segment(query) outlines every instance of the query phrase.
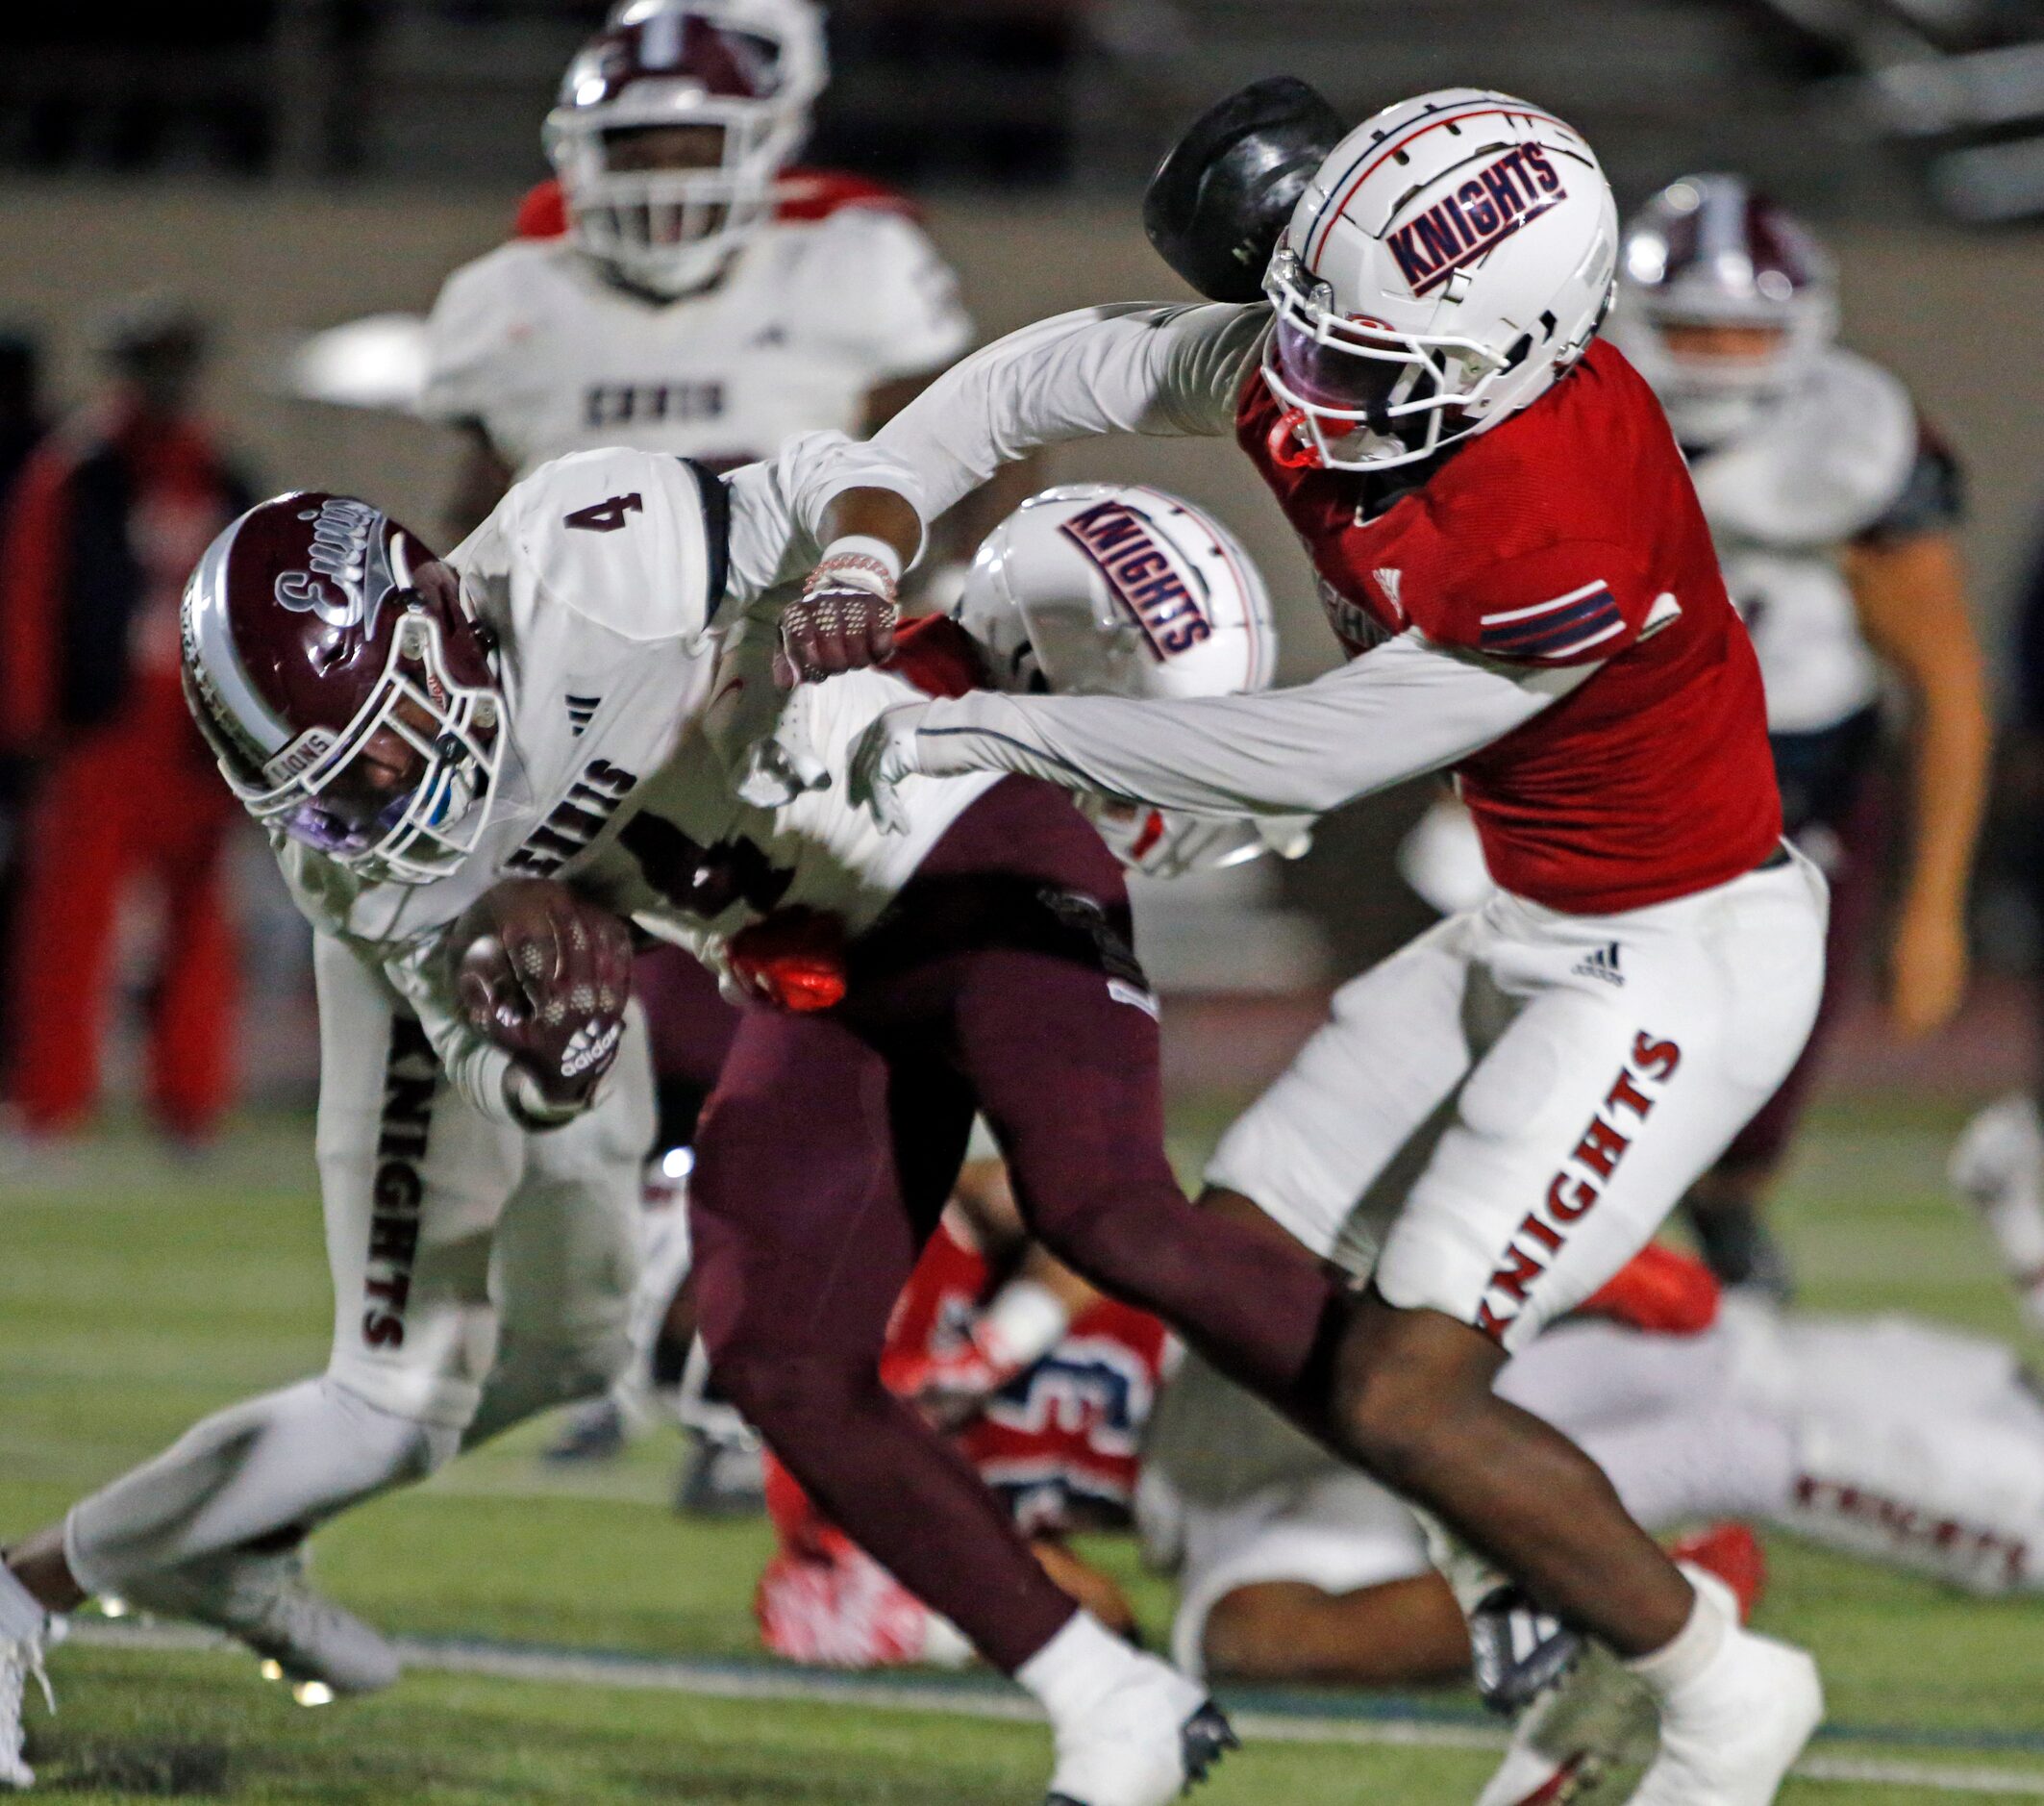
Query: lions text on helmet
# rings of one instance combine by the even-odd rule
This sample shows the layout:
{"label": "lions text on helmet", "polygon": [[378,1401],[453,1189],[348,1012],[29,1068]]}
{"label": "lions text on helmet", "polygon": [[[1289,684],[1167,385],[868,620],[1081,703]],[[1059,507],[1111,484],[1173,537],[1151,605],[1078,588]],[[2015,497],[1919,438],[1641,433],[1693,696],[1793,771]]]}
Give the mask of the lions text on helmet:
{"label": "lions text on helmet", "polygon": [[636,0],[614,12],[611,24],[569,65],[544,129],[544,145],[562,185],[571,237],[586,253],[631,286],[664,299],[687,294],[712,282],[735,247],[770,215],[772,180],[801,146],[812,104],[828,80],[821,14],[809,0]]}
{"label": "lions text on helmet", "polygon": [[1265,351],[1264,379],[1285,408],[1272,448],[1292,463],[1367,471],[1412,464],[1499,423],[1539,396],[1587,349],[1610,304],[1618,238],[1615,206],[1595,154],[1574,129],[1530,104],[1483,89],[1446,89],[1386,110],[1341,141],[1301,198],[1264,281],[1278,318]]}
{"label": "lions text on helmet", "polygon": [[[264,827],[317,850],[370,881],[422,884],[451,872],[472,851],[487,821],[499,756],[500,690],[486,640],[462,607],[455,580],[422,544],[381,511],[354,498],[307,491],[280,497],[240,518],[214,539],[187,584],[180,615],[187,702],[233,792]],[[236,575],[240,564],[276,572],[264,595]]]}

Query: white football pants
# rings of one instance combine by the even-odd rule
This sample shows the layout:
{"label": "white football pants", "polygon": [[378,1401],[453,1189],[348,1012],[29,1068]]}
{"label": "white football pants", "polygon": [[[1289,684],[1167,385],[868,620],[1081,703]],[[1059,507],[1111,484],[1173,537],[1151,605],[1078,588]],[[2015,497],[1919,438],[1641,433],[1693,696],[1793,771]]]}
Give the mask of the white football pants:
{"label": "white football pants", "polygon": [[1208,1168],[1207,1181],[1249,1196],[1314,1251],[1366,1272],[1393,1306],[1434,1309],[1480,1327],[1513,1352],[1605,1284],[1637,1250],[1789,1070],[1808,1036],[1823,981],[1827,891],[1817,869],[1792,851],[1779,863],[1674,903],[1602,916],[1569,916],[1505,893],[1441,923],[1335,993],[1331,1017],[1262,1097],[1226,1133]]}
{"label": "white football pants", "polygon": [[197,1424],[164,1453],[78,1504],[65,1525],[73,1574],[91,1592],[118,1592],[124,1582],[287,1527],[313,1523],[391,1486],[423,1477],[458,1451],[540,1410],[603,1392],[624,1365],[640,1231],[641,1165],[654,1132],[654,1086],[643,1020],[635,1004],[617,1064],[596,1107],[567,1126],[538,1135],[486,1119],[447,1084],[417,1023],[378,979],[338,942],[314,937],[322,1062],[316,1146],[336,1312],[333,1348],[325,1376],[230,1408]]}

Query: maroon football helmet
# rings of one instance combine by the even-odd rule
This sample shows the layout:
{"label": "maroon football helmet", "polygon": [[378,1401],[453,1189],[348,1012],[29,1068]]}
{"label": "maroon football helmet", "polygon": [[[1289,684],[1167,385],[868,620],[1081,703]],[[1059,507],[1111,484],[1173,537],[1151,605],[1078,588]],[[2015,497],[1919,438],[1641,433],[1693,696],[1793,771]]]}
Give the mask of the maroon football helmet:
{"label": "maroon football helmet", "polygon": [[[632,287],[670,300],[711,282],[737,246],[770,216],[772,179],[796,152],[808,129],[809,111],[828,80],[822,15],[810,0],[630,0],[570,63],[543,131],[543,143],[561,183],[572,241]],[[630,137],[674,127],[700,128],[714,137],[708,165],[644,167],[615,155]]]}
{"label": "maroon football helmet", "polygon": [[216,537],[185,587],[181,615],[183,678],[187,701],[235,794],[264,827],[303,842],[371,882],[423,883],[447,874],[472,850],[487,822],[499,757],[502,698],[485,638],[462,605],[458,579],[415,536],[370,504],[352,497],[302,490],[263,501]]}
{"label": "maroon football helmet", "polygon": [[[1614,338],[1657,391],[1683,444],[1703,450],[1733,437],[1804,380],[1838,330],[1835,266],[1824,246],[1804,224],[1734,175],[1700,174],[1682,177],[1656,194],[1630,224],[1623,244]],[[1699,351],[1686,342],[1697,328],[1739,328],[1743,342],[1737,352]]]}

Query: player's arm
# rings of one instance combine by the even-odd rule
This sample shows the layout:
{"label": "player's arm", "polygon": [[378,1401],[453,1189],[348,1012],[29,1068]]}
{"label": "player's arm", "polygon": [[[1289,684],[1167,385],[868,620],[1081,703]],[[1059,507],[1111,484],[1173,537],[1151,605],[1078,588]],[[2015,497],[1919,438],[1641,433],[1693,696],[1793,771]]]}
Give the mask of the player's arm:
{"label": "player's arm", "polygon": [[510,488],[514,474],[510,464],[498,453],[481,422],[471,419],[458,425],[463,440],[453,486],[444,508],[444,522],[451,543],[464,539],[492,511]]}
{"label": "player's arm", "polygon": [[1890,1007],[1897,1025],[1906,1034],[1925,1034],[1950,1018],[1961,1001],[1967,971],[1965,915],[1969,878],[1985,798],[1992,738],[1983,664],[1966,602],[1963,566],[1954,533],[1939,529],[1868,536],[1847,548],[1845,566],[1864,636],[1907,686],[1913,705],[1910,731],[1911,853],[1895,930],[1890,977]]}
{"label": "player's arm", "polygon": [[1305,686],[1257,694],[1166,701],[1137,701],[1107,696],[1014,697],[989,692],[894,710],[872,724],[855,750],[851,781],[855,800],[871,800],[879,814],[898,777],[1000,770],[1042,777],[1070,790],[1208,815],[1316,815],[1419,774],[1448,766],[1520,727],[1590,676],[1597,665],[1529,666],[1441,649],[1412,630]]}
{"label": "player's arm", "polygon": [[925,520],[935,518],[1009,464],[1042,446],[1101,435],[1223,436],[1232,430],[1239,389],[1257,364],[1270,316],[1266,306],[1185,305],[1086,309],[1037,323],[988,345],[945,372],[877,435],[874,445],[896,456],[921,480],[925,492]]}

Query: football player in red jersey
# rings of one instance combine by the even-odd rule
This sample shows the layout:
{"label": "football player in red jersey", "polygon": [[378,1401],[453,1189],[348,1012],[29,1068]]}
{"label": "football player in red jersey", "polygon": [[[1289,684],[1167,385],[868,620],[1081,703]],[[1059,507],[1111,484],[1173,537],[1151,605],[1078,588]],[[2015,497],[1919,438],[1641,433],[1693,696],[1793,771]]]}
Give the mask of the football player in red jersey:
{"label": "football player in red jersey", "polygon": [[[1545,110],[1492,92],[1452,88],[1391,107],[1341,140],[1300,197],[1254,304],[1088,310],[1030,327],[965,362],[889,425],[877,442],[915,467],[934,509],[1024,448],[1097,433],[1234,434],[1308,547],[1348,665],[1293,691],[1173,703],[982,694],[904,707],[870,727],[854,756],[854,788],[886,820],[898,778],[1003,769],[1159,807],[1217,814],[1322,812],[1421,772],[1453,769],[1481,832],[1498,899],[1438,927],[1341,992],[1331,1022],[1224,1141],[1209,1173],[1220,1209],[1258,1205],[1313,1249],[1371,1248],[1373,1283],[1343,1317],[1313,1429],[1433,1514],[1546,1608],[1625,1657],[1659,1698],[1662,1746],[1636,1797],[1652,1806],[1766,1801],[1822,1714],[1810,1659],[1741,1629],[1630,1520],[1605,1476],[1567,1440],[1493,1394],[1508,1355],[1613,1275],[1788,1070],[1807,1035],[1822,980],[1825,892],[1818,873],[1783,844],[1758,671],[1677,446],[1647,385],[1598,335],[1615,283],[1616,208],[1588,144]],[[1294,1412],[1315,1388],[1305,1370],[1287,1376]]]}

